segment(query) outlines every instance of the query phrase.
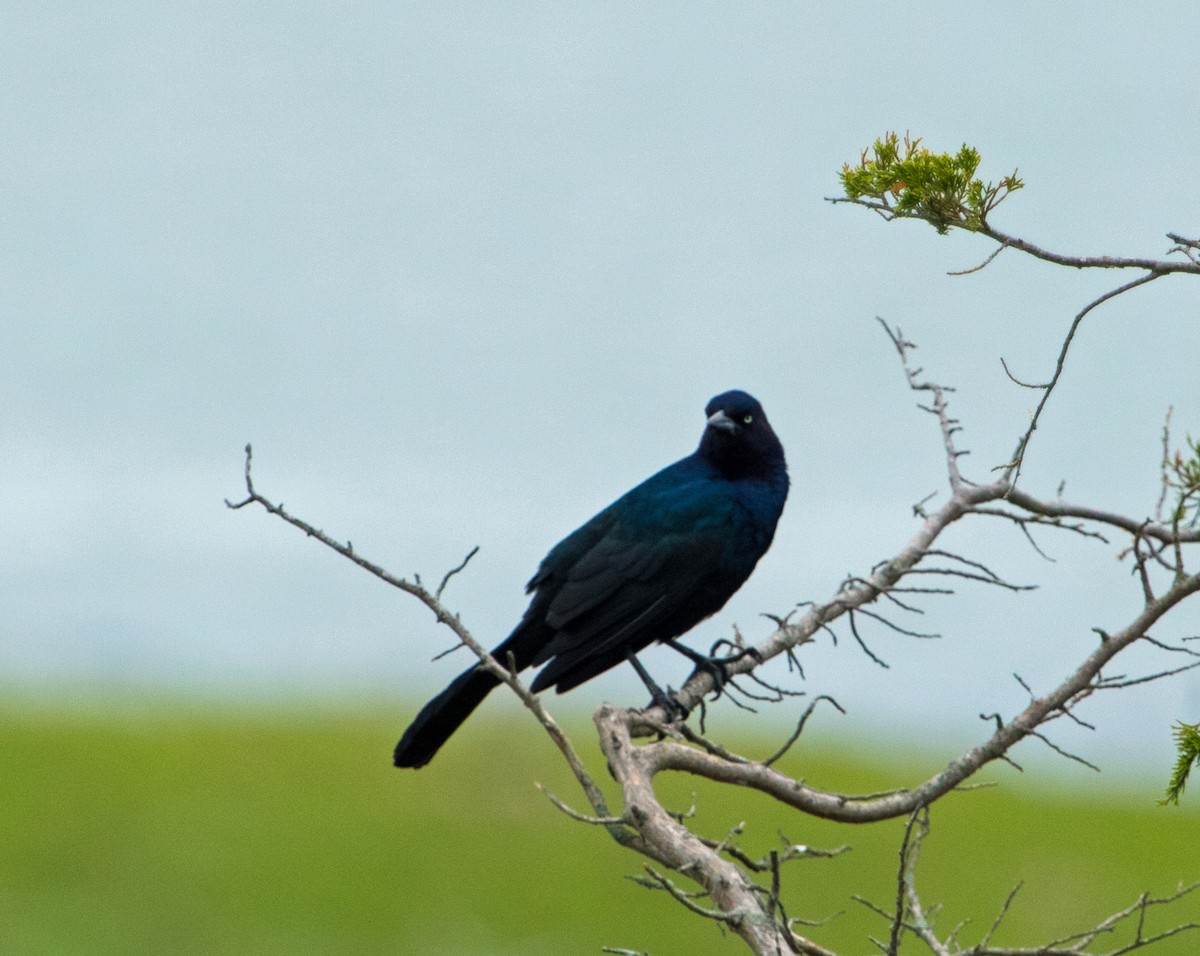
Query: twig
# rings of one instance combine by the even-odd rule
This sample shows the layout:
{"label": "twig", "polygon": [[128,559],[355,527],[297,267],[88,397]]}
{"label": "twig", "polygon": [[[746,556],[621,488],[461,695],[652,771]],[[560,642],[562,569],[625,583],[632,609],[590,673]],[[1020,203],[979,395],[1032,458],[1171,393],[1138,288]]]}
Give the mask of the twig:
{"label": "twig", "polygon": [[689,894],[677,886],[668,878],[649,865],[645,865],[645,870],[653,884],[666,891],[675,899],[695,914],[736,927],[744,919],[745,914],[738,912],[727,912],[719,909],[701,906],[694,902],[694,894]]}
{"label": "twig", "polygon": [[572,808],[564,802],[540,783],[535,783],[536,788],[544,794],[553,803],[556,808],[575,821],[595,825],[607,827],[628,825],[628,815],[599,817],[582,814]]}
{"label": "twig", "polygon": [[[237,510],[252,504],[259,504],[270,514],[275,515],[388,584],[416,598],[434,614],[437,621],[451,629],[460,642],[468,647],[479,658],[481,665],[510,687],[545,730],[564,757],[596,813],[601,818],[611,817],[603,793],[588,772],[569,739],[536,696],[532,694],[511,669],[500,664],[470,633],[457,614],[453,614],[441,602],[436,593],[431,592],[418,582],[398,577],[355,552],[349,542],[343,544],[303,520],[288,513],[282,504],[275,504],[257,491],[252,480],[252,447],[249,443],[245,447],[244,478],[248,497],[236,503],[226,499],[227,508]],[[641,846],[641,838],[631,829],[613,824],[608,831],[620,844],[637,848]]]}
{"label": "twig", "polygon": [[1162,451],[1160,466],[1160,477],[1161,487],[1155,510],[1155,518],[1159,523],[1163,522],[1163,509],[1171,485],[1169,472],[1170,462],[1170,425],[1173,412],[1173,406],[1169,406],[1165,416],[1161,435]]}
{"label": "twig", "polygon": [[991,940],[999,928],[1003,920],[1008,913],[1018,893],[1023,886],[1023,882],[1018,882],[1009,893],[1004,902],[1001,908],[994,919],[990,928],[985,934],[981,940],[979,946],[984,949],[990,945]]}
{"label": "twig", "polygon": [[957,277],[963,276],[975,273],[980,271],[987,267],[996,257],[1008,247],[1008,243],[1001,243],[980,263],[973,267],[963,270],[946,272],[948,276]]}
{"label": "twig", "polygon": [[909,857],[910,841],[915,847],[919,845],[923,833],[919,831],[914,842],[913,831],[919,817],[924,813],[927,827],[927,807],[921,804],[912,811],[906,824],[900,849],[895,908],[895,914],[892,921],[891,934],[886,956],[898,956],[901,929],[905,924],[906,905],[905,907],[906,888],[911,875],[911,862]]}
{"label": "twig", "polygon": [[1145,275],[1107,292],[1086,305],[1074,318],[1063,341],[1052,377],[1043,390],[1025,433],[1018,443],[1017,450],[1011,462],[1001,467],[1014,489],[1017,485],[1028,446],[1037,427],[1048,400],[1058,384],[1065,366],[1066,358],[1077,331],[1084,318],[1096,307],[1117,296],[1169,274],[1160,267],[1155,267]]}
{"label": "twig", "polygon": [[770,767],[787,753],[801,735],[809,718],[820,701],[827,701],[844,715],[845,711],[839,703],[831,696],[822,694],[812,700],[801,716],[795,729],[782,746],[773,754],[762,761],[764,766]]}
{"label": "twig", "polygon": [[[1056,753],[1068,759],[1078,763],[1096,772],[1100,772],[1100,768],[1096,765],[1079,756],[1068,751],[1055,744],[1039,731],[1031,731],[1029,735],[1040,740],[1048,747]],[[1068,711],[1061,710],[1062,714]]]}
{"label": "twig", "polygon": [[436,598],[440,599],[446,586],[451,578],[465,569],[467,565],[479,550],[479,546],[475,545],[467,554],[459,565],[446,572],[434,595]]}
{"label": "twig", "polygon": [[1007,377],[1018,386],[1029,389],[1042,390],[1048,388],[1049,384],[1036,384],[1024,382],[1016,377],[1009,368],[1005,359],[1001,356],[1000,360],[1004,371]]}

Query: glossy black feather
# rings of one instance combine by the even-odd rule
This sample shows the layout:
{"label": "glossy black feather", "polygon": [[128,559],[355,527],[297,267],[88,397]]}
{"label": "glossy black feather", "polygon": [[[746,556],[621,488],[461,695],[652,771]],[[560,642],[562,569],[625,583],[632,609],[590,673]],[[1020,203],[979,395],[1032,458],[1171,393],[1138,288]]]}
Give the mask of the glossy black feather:
{"label": "glossy black feather", "polygon": [[[721,608],[749,576],[771,542],[787,496],[788,480],[783,450],[757,400],[742,391],[731,391],[715,397],[705,409],[708,420],[698,451],[651,476],[552,548],[527,586],[533,600],[512,634],[492,652],[505,665],[511,655],[518,669],[542,665],[530,688],[566,691],[616,665],[653,642],[678,637]],[[473,666],[422,709],[394,751],[396,766],[423,767],[499,681]]]}

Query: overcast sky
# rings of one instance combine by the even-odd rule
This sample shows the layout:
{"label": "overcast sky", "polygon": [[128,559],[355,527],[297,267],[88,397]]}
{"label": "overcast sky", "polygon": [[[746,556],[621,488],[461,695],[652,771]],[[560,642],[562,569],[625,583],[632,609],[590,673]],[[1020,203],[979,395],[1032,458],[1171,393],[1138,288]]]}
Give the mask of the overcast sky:
{"label": "overcast sky", "polygon": [[[1167,230],[1200,234],[1197,6],[1189,1],[1128,8],[1091,4],[895,4],[155,3],[22,5],[1,30],[0,250],[0,682],[53,692],[67,683],[232,692],[249,700],[299,690],[396,695],[399,731],[414,702],[440,688],[467,660],[428,661],[450,642],[424,610],[262,512],[227,512],[221,499],[241,494],[242,445],[253,441],[259,490],[396,572],[436,579],[476,544],[482,551],[447,596],[481,640],[498,642],[524,610],[523,586],[547,548],[627,488],[696,446],[709,396],[739,386],[761,398],[788,452],[794,488],[773,549],[738,597],[689,639],[699,648],[738,625],[752,639],[771,629],[757,614],[829,597],[839,580],[895,553],[915,529],[910,505],[945,484],[935,424],[917,409],[875,315],[902,325],[929,373],[952,386],[976,478],[1008,457],[1034,399],[1004,378],[1000,356],[1025,380],[1045,379],[1073,313],[1127,276],[1069,272],[1007,252],[979,275],[947,277],[985,258],[988,243],[829,204],[840,166],[887,129],[910,130],[938,150],[976,145],[988,179],[1019,169],[1028,186],[994,214],[998,227],[1067,254],[1165,255]],[[923,625],[945,635],[939,643],[871,633],[883,671],[846,640],[804,650],[808,691],[834,693],[851,712],[837,724],[850,734],[885,727],[901,741],[978,735],[980,711],[1015,712],[1025,699],[1011,672],[1045,692],[1094,645],[1093,627],[1116,628],[1134,616],[1140,592],[1111,548],[1044,534],[1047,564],[1009,527],[956,528],[949,544],[1016,580],[1044,585],[1032,596],[971,589],[929,605]],[[1177,439],[1200,432],[1198,284],[1177,276],[1103,306],[1087,322],[1029,455],[1027,489],[1144,516],[1154,508],[1162,415],[1174,404]],[[1102,735],[1064,737],[1092,756],[1118,749],[1169,761],[1171,720],[1200,718],[1200,679],[1185,678],[1086,705]],[[636,680],[616,672],[577,690],[579,706],[642,700]],[[685,662],[660,649],[646,659],[663,681],[679,684]],[[1200,607],[1186,607],[1162,638],[1200,632]]]}

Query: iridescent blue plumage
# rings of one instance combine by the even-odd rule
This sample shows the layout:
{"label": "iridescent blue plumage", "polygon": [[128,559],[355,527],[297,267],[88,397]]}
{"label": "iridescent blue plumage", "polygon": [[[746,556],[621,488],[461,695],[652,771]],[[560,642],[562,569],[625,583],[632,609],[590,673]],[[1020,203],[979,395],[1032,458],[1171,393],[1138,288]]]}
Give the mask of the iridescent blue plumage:
{"label": "iridescent blue plumage", "polygon": [[[745,581],[771,542],[789,490],[784,453],[758,402],[743,391],[729,391],[708,402],[704,435],[696,452],[649,477],[551,549],[526,588],[533,596],[527,611],[510,636],[492,652],[504,664],[511,655],[518,669],[545,665],[532,682],[531,689],[566,691],[618,664],[655,641],[671,641],[719,610]],[[487,672],[473,666],[422,710],[395,749],[396,766],[423,766],[499,681]]]}

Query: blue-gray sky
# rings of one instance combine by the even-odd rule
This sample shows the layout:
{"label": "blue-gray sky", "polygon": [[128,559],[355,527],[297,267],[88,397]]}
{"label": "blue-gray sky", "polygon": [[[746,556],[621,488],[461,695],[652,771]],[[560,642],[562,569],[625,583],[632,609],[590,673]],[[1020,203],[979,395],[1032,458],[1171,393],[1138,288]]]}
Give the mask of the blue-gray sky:
{"label": "blue-gray sky", "polygon": [[[910,505],[945,483],[933,421],[916,410],[875,314],[902,325],[930,373],[951,385],[978,476],[1010,454],[1033,399],[1004,378],[1000,355],[1025,379],[1045,378],[1073,313],[1120,278],[1054,268],[1008,252],[976,276],[947,278],[990,252],[987,242],[829,205],[839,167],[886,129],[911,130],[936,149],[975,144],[988,179],[1019,169],[1029,185],[994,216],[999,227],[1065,253],[1164,255],[1167,230],[1200,233],[1197,8],[1183,1],[1134,10],[1083,3],[895,6],[888,4],[264,4],[33,4],[8,12],[0,40],[3,325],[0,331],[0,679],[39,688],[74,681],[227,690],[249,697],[326,687],[418,698],[441,686],[466,660],[426,662],[449,641],[422,609],[262,513],[227,513],[221,498],[239,495],[243,443],[254,442],[260,490],[395,571],[437,577],[477,543],[482,551],[448,596],[482,640],[498,641],[524,609],[523,585],[548,547],[623,490],[694,447],[710,395],[737,386],[761,398],[788,450],[795,487],[774,548],[743,592],[692,640],[704,646],[736,622],[752,638],[770,627],[754,615],[829,596],[840,579],[896,552],[914,528]],[[1042,562],[1011,529],[973,525],[954,531],[952,545],[1018,580],[1044,584],[1034,596],[970,590],[928,608],[939,643],[874,634],[891,670],[879,670],[849,642],[806,649],[807,689],[839,696],[849,732],[886,726],[901,739],[977,735],[979,711],[1013,712],[1024,698],[1011,671],[1045,691],[1092,645],[1091,627],[1116,627],[1133,615],[1139,592],[1112,549],[1043,535],[1058,564]],[[1200,433],[1196,283],[1176,277],[1103,307],[1087,323],[1030,454],[1027,488],[1145,515],[1155,503],[1161,419],[1173,403],[1178,436]],[[1087,705],[1111,746],[1166,760],[1172,718],[1200,719],[1200,682],[1185,678]],[[577,692],[581,705],[642,697],[625,674],[610,675]],[[676,684],[687,668],[671,653],[652,653],[652,667]],[[1200,632],[1200,613],[1187,607],[1164,637]]]}

